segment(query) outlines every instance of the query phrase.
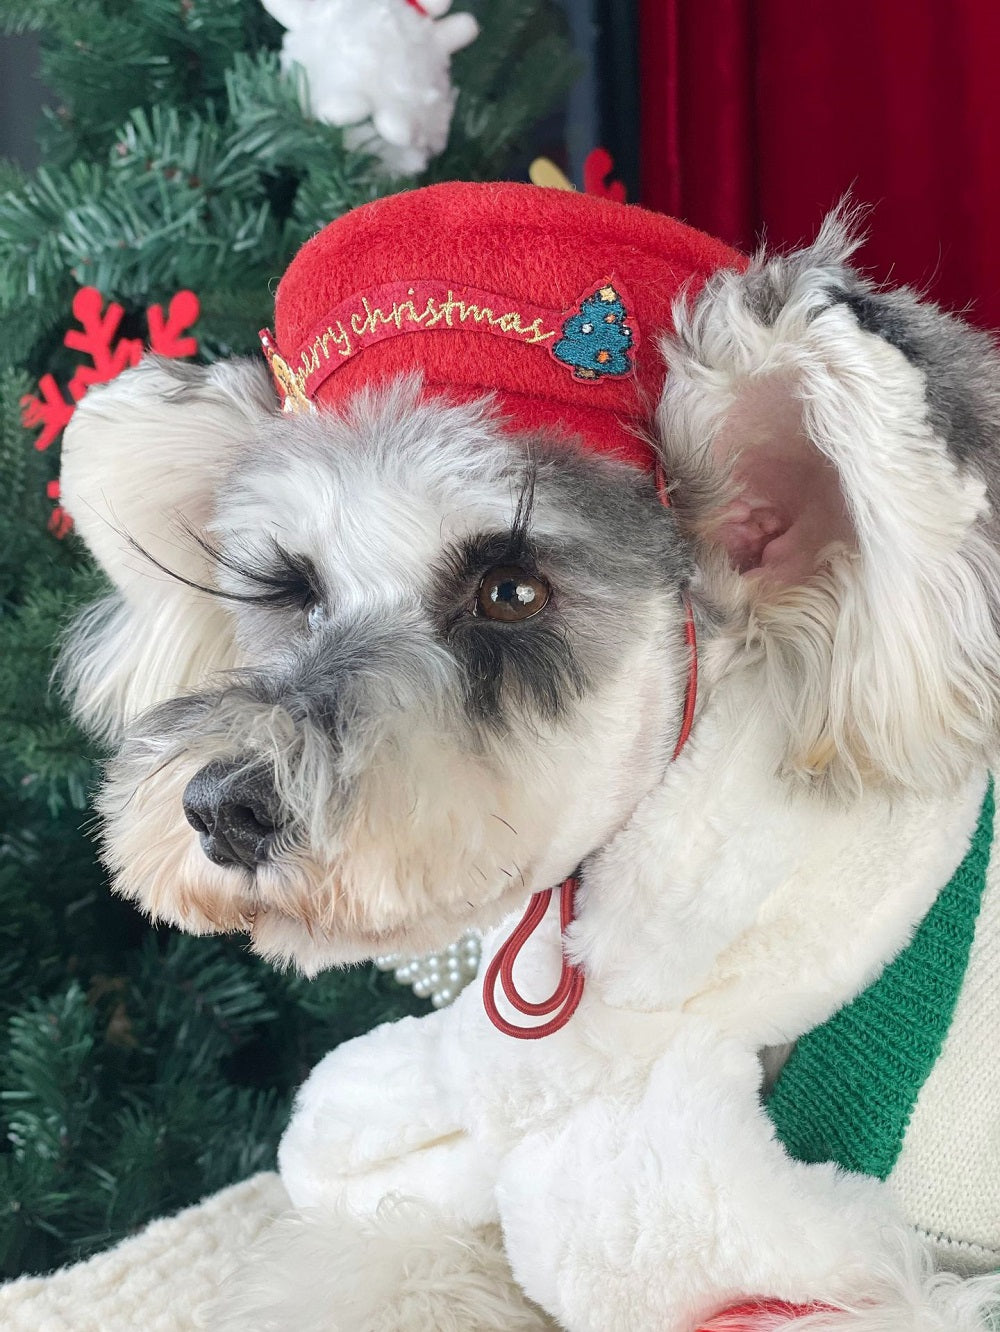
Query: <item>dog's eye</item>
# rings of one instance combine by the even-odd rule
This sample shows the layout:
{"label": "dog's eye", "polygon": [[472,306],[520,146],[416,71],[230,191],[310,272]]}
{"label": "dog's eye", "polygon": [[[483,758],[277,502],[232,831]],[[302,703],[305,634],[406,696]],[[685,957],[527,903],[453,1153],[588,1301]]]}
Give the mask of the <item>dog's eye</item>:
{"label": "dog's eye", "polygon": [[549,600],[550,588],[546,582],[517,566],[499,566],[490,570],[483,579],[478,590],[476,605],[476,613],[493,620],[508,622],[523,621],[540,612]]}
{"label": "dog's eye", "polygon": [[322,602],[316,601],[312,601],[308,604],[307,613],[307,624],[309,629],[314,631],[321,627],[325,622],[326,618],[326,609]]}

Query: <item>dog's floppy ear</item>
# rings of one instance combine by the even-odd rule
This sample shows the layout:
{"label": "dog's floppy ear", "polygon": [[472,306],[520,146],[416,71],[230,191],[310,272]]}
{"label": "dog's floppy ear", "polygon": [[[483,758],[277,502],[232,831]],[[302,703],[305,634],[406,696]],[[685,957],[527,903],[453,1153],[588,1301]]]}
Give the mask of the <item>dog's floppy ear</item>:
{"label": "dog's floppy ear", "polygon": [[782,258],[761,257],[744,273],[719,273],[676,316],[676,333],[663,344],[669,370],[658,422],[666,466],[675,479],[678,515],[700,547],[707,593],[737,606],[737,631],[764,664],[765,685],[784,727],[787,767],[846,791],[871,781],[937,789],[992,757],[1000,721],[1000,524],[1000,363],[991,339],[905,290],[880,291],[846,266],[854,245],[841,216],[832,217],[813,247]]}
{"label": "dog's floppy ear", "polygon": [[66,432],[62,455],[62,498],[79,532],[115,585],[115,592],[83,613],[69,632],[61,657],[60,673],[80,719],[91,730],[111,739],[138,713],[200,683],[210,672],[235,665],[231,624],[222,604],[155,567],[157,563],[194,583],[213,585],[211,561],[192,534],[203,534],[211,517],[217,488],[246,447],[257,423],[277,408],[265,368],[248,360],[201,367],[149,357],[104,387],[91,389],[78,407]]}

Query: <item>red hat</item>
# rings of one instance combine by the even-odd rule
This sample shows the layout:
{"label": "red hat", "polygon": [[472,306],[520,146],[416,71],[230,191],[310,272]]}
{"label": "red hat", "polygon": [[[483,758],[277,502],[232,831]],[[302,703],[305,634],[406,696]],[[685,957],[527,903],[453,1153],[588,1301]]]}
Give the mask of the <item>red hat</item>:
{"label": "red hat", "polygon": [[557,428],[583,437],[588,446],[649,469],[654,459],[637,432],[647,429],[665,377],[655,335],[672,327],[671,303],[684,287],[697,289],[719,267],[743,268],[746,259],[721,243],[666,216],[585,194],[514,183],[449,183],[378,199],[335,220],[302,247],[280,282],[276,300],[276,339],[264,332],[264,347],[287,407],[338,406],[360,388],[420,369],[428,392],[462,402],[493,392],[510,429]]}

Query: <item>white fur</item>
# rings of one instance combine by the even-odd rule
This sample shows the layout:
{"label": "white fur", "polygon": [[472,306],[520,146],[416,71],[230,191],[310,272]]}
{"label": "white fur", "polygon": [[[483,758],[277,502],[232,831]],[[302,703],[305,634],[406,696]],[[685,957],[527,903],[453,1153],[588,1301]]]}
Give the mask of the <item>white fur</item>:
{"label": "white fur", "polygon": [[63,659],[64,678],[80,719],[100,734],[116,740],[128,722],[153,705],[176,696],[214,670],[235,665],[231,623],[217,603],[153,568],[131,542],[138,540],[155,559],[193,581],[209,581],[210,565],[183,529],[204,529],[217,487],[238,458],[256,424],[274,410],[274,395],[264,370],[248,362],[212,366],[187,387],[184,374],[150,356],[128,374],[88,392],[66,430],[61,457],[61,489],[64,504],[97,560],[112,576],[118,591],[78,621]]}
{"label": "white fur", "polygon": [[[343,1207],[317,1215],[305,1211],[278,1222],[259,1249],[257,1271],[240,1273],[231,1283],[224,1306],[208,1315],[212,1332],[247,1332],[252,1327],[265,1332],[425,1332],[556,1332],[556,1324],[528,1300],[512,1278],[497,1225],[458,1232],[449,1218],[426,1206],[387,1197],[373,1213],[353,1214]],[[364,1266],[358,1265],[359,1246],[364,1255]]]}
{"label": "white fur", "polygon": [[[853,549],[833,551],[825,567],[807,584],[754,595],[755,579],[743,580],[741,595],[753,605],[747,635],[764,662],[765,688],[778,705],[787,735],[785,761],[792,772],[822,777],[842,792],[879,779],[919,789],[929,769],[940,783],[960,779],[972,750],[994,749],[1000,712],[994,610],[1000,598],[1000,559],[978,524],[989,515],[983,480],[971,468],[961,472],[928,420],[923,374],[882,338],[859,328],[847,306],[829,304],[829,290],[852,244],[832,221],[817,242],[817,262],[790,268],[782,307],[773,323],[759,323],[744,301],[744,280],[733,273],[714,277],[710,298],[675,310],[676,334],[662,343],[670,370],[658,417],[668,474],[697,486],[699,472],[733,465],[742,453],[774,445],[769,437],[775,394],[791,410],[803,447],[817,450],[835,466],[855,530]],[[709,513],[697,514],[702,528],[712,525]]]}

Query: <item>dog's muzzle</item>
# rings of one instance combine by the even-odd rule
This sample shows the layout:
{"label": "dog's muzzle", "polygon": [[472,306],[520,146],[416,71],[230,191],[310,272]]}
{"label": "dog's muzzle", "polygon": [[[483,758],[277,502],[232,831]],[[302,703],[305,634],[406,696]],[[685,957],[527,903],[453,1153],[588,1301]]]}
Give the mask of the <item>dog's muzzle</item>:
{"label": "dog's muzzle", "polygon": [[188,822],[198,832],[202,850],[208,859],[220,866],[242,866],[252,871],[270,858],[281,829],[281,811],[276,791],[268,773],[260,767],[250,767],[238,760],[227,762],[215,760],[200,769],[186,786],[183,797],[183,809]]}

